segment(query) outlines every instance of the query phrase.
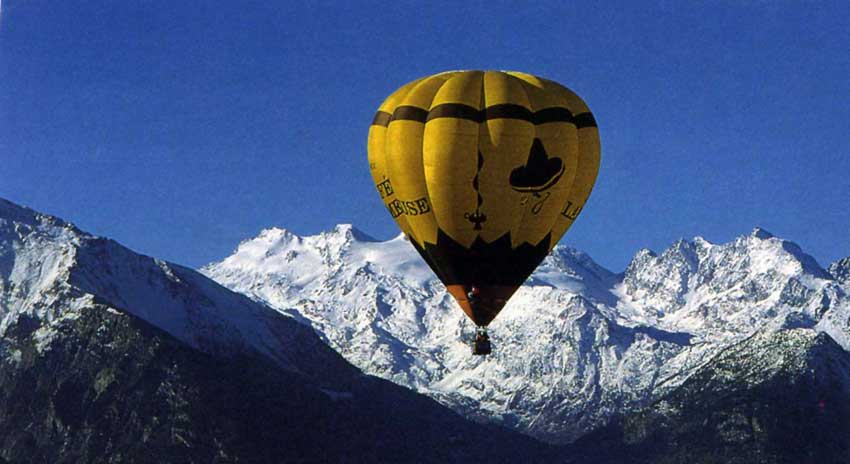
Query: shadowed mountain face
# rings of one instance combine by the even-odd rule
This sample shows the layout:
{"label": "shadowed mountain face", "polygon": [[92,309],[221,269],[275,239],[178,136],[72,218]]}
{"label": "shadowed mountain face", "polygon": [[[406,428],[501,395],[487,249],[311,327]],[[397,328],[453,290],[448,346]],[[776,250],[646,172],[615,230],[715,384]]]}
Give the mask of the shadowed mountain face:
{"label": "shadowed mountain face", "polygon": [[454,462],[485,456],[488,460],[518,459],[523,455],[540,456],[545,447],[502,430],[470,424],[432,401],[375,378],[345,379],[334,390],[277,368],[270,360],[252,353],[236,353],[224,359],[195,350],[133,316],[95,306],[83,310],[79,317],[51,326],[56,333],[47,345],[38,340],[38,322],[25,318],[10,326],[2,342],[3,356],[0,362],[0,454],[11,462],[158,462],[380,462],[384,460]]}
{"label": "shadowed mountain face", "polygon": [[363,375],[322,342],[308,326],[223,288],[192,270],[133,253],[112,241],[91,236],[62,221],[0,200],[0,462],[200,462],[456,462],[479,458],[489,461],[545,460],[551,448],[532,439],[501,428],[471,423],[430,399],[383,380]]}
{"label": "shadowed mountain face", "polygon": [[850,355],[825,334],[806,329],[790,329],[772,333],[761,333],[727,349],[695,373],[676,390],[644,410],[620,417],[607,426],[580,439],[575,445],[587,454],[582,457],[589,462],[672,463],[850,463],[850,359]]}

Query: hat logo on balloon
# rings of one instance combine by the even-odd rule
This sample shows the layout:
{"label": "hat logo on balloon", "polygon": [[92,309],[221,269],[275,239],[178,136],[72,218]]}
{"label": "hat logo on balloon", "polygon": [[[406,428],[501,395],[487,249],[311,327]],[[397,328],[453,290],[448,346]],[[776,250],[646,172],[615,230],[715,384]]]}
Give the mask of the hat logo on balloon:
{"label": "hat logo on balloon", "polygon": [[561,159],[549,157],[542,142],[539,138],[535,138],[531,147],[526,164],[513,169],[509,178],[509,182],[513,190],[520,192],[538,194],[554,185],[561,177],[566,169]]}

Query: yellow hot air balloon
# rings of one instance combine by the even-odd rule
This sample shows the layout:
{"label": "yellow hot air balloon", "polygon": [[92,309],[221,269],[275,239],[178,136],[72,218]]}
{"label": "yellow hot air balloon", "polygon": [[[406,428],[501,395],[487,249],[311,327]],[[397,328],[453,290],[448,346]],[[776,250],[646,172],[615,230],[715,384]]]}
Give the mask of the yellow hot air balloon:
{"label": "yellow hot air balloon", "polygon": [[588,198],[596,178],[600,160],[600,145],[596,121],[583,100],[561,84],[525,73],[493,71],[452,71],[426,77],[402,86],[382,103],[369,130],[368,157],[375,186],[393,218],[469,317],[480,328],[476,352],[489,352],[489,341],[484,330],[576,219]]}

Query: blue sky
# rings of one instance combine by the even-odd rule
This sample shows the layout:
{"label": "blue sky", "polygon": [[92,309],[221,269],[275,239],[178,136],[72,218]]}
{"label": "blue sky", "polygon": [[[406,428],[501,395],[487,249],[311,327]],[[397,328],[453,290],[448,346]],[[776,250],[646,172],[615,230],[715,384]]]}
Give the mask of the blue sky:
{"label": "blue sky", "polygon": [[759,226],[797,242],[824,265],[850,253],[850,2],[727,1],[693,2],[482,2],[256,2],[86,1],[3,0],[0,12],[0,196],[70,220],[86,230],[115,239],[143,253],[196,267],[225,257],[238,243],[268,226],[281,226],[300,234],[312,234],[346,221],[381,239],[398,233],[373,189],[366,161],[366,134],[374,111],[388,93],[412,79],[448,69],[506,69],[530,72],[562,82],[585,98],[599,122],[603,153],[600,176],[586,210],[562,242],[586,251],[601,263],[619,272],[641,246],[661,250],[678,238],[699,235],[721,243]]}

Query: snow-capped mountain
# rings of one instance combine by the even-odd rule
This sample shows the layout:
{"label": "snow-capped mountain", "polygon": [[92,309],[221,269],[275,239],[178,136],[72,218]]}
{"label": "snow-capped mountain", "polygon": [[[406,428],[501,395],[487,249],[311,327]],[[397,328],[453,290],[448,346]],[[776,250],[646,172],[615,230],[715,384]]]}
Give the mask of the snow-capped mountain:
{"label": "snow-capped mountain", "polygon": [[726,244],[713,244],[700,237],[679,241],[659,255],[649,250],[640,250],[622,275],[604,269],[583,252],[558,245],[490,326],[495,354],[485,358],[471,356],[468,342],[474,330],[440,283],[402,236],[385,242],[377,241],[347,224],[325,233],[304,238],[278,228],[264,230],[256,238],[242,242],[230,257],[201,269],[209,277],[314,327],[335,350],[364,371],[420,391],[473,419],[501,423],[550,442],[567,442],[605,422],[611,416],[638,408],[675,388],[718,351],[759,331],[801,327],[827,332],[846,348],[850,347],[850,307],[847,282],[838,263],[829,273],[796,245],[759,229]]}
{"label": "snow-capped mountain", "polygon": [[828,308],[838,287],[831,276],[795,244],[775,237],[761,229],[756,229],[748,236],[739,238],[728,244],[714,245],[699,237],[690,242],[680,240],[658,256],[647,250],[641,250],[629,265],[622,281],[613,290],[619,297],[618,312],[629,319],[669,330],[688,332],[707,342],[716,342],[747,335],[767,321],[791,314],[814,325]]}
{"label": "snow-capped mountain", "polygon": [[[0,335],[23,315],[31,319],[45,322],[38,334],[46,345],[54,334],[50,326],[55,322],[78,317],[82,308],[101,303],[141,318],[195,348],[212,353],[232,353],[238,349],[255,350],[272,358],[282,367],[292,371],[320,373],[316,365],[326,363],[345,369],[344,364],[334,360],[334,353],[308,349],[313,332],[238,294],[231,292],[193,270],[135,253],[112,240],[94,236],[81,231],[71,224],[0,199]],[[313,353],[305,358],[301,354]]]}
{"label": "snow-capped mountain", "polygon": [[[672,442],[666,449],[651,445],[649,457],[692,450],[709,435],[725,446],[750,438],[762,449],[784,453],[783,418],[824,409],[808,399],[823,398],[826,405],[846,401],[850,309],[846,259],[825,270],[793,244],[760,230],[722,245],[699,238],[678,242],[659,255],[642,249],[623,274],[613,274],[579,251],[558,246],[491,326],[496,352],[488,358],[472,357],[467,343],[473,328],[403,237],[381,243],[349,226],[307,238],[273,228],[241,244],[232,257],[203,271],[259,301],[234,293],[190,269],[137,254],[108,239],[91,236],[61,220],[0,200],[0,435],[6,437],[0,457],[14,462],[98,459],[103,456],[158,456],[160,461],[207,462],[211,459],[274,462],[281,453],[301,452],[303,458],[378,460],[389,457],[446,462],[471,459],[560,461],[605,454],[609,447],[592,441],[601,436],[613,452],[645,452],[630,444]],[[335,351],[362,369],[419,391],[475,420],[500,423],[552,442],[567,442],[616,417],[627,421],[619,443],[595,432],[570,448],[550,448],[499,428],[472,424],[408,390],[362,375]],[[846,454],[840,443],[848,426],[845,409],[838,414],[815,416],[807,424],[816,429],[826,420],[832,432],[819,435],[827,457]],[[749,412],[725,404],[731,396],[757,408]],[[701,430],[697,439],[678,433],[683,427]],[[351,446],[364,453],[348,457]]]}
{"label": "snow-capped mountain", "polygon": [[551,460],[552,447],[505,428],[468,421],[431,399],[387,381],[368,376],[343,359],[303,323],[223,287],[193,270],[135,253],[111,240],[92,236],[63,221],[0,199],[0,462],[152,462],[219,463],[256,462],[466,462],[474,458],[492,462],[515,462],[523,456],[539,462]]}

